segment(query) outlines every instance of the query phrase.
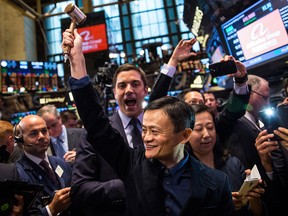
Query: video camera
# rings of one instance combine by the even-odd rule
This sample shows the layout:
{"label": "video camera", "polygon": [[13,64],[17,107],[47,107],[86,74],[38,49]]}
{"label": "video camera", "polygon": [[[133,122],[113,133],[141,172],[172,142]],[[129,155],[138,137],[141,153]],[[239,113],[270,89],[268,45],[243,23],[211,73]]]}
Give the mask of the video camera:
{"label": "video camera", "polygon": [[[268,133],[273,133],[273,131],[278,129],[278,127],[281,127],[288,128],[288,104],[283,104],[275,108],[268,108],[263,110],[259,112],[259,116],[264,124],[265,128],[265,130],[266,128]],[[273,139],[270,140],[272,140],[281,141],[282,139],[276,135],[275,135]]]}

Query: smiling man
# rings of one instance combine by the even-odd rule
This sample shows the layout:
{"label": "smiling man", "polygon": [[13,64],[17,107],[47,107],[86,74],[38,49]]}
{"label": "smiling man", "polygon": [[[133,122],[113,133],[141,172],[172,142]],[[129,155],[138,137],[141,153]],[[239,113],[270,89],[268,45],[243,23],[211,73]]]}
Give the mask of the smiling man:
{"label": "smiling man", "polygon": [[[151,102],[145,109],[143,117],[143,127],[142,136],[146,148],[130,148],[110,124],[97,95],[87,75],[84,56],[82,52],[82,39],[75,29],[74,36],[65,33],[63,44],[71,45],[70,62],[71,76],[69,83],[81,118],[87,130],[87,139],[96,152],[100,153],[116,172],[125,185],[127,195],[126,204],[126,215],[150,216],[155,215],[231,215],[233,204],[227,176],[221,172],[206,166],[187,154],[184,150],[184,145],[189,139],[194,123],[194,115],[190,105],[179,99],[168,96]],[[193,41],[184,40],[179,45],[189,54]],[[96,204],[102,201],[91,197],[85,204]],[[129,97],[125,104],[129,108],[136,103]],[[88,166],[94,158],[90,157],[83,166]],[[95,172],[95,168],[89,172]],[[99,213],[95,210],[94,215]]]}

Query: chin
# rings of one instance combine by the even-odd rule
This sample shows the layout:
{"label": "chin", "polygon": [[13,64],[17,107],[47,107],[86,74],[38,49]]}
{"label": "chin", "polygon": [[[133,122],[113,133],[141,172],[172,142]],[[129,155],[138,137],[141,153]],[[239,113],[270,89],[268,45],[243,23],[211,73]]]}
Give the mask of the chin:
{"label": "chin", "polygon": [[154,159],[155,157],[155,155],[150,153],[149,154],[146,150],[145,155],[147,159]]}

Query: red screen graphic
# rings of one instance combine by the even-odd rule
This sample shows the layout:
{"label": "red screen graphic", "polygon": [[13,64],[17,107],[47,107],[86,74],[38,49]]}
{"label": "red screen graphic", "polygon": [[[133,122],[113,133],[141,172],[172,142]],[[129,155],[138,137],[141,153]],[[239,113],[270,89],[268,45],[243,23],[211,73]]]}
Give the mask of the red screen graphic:
{"label": "red screen graphic", "polygon": [[106,25],[104,24],[101,24],[97,25],[80,28],[78,29],[78,33],[82,36],[83,40],[82,49],[83,49],[83,53],[88,53],[101,51],[109,49],[108,48],[108,46],[106,32]]}
{"label": "red screen graphic", "polygon": [[253,58],[262,54],[278,48],[288,43],[288,39],[285,27],[284,28],[283,22],[280,15],[279,10],[275,10],[275,11],[271,13],[250,25],[242,29],[237,32],[240,43],[246,60]]}

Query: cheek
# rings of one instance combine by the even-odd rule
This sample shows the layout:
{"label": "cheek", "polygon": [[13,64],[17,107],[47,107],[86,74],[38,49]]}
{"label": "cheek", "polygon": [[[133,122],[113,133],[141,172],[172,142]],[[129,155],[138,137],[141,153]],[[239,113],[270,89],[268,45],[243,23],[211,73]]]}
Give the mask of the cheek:
{"label": "cheek", "polygon": [[202,135],[200,133],[192,132],[192,134],[189,140],[190,143],[195,144],[193,143],[197,144],[200,143]]}

